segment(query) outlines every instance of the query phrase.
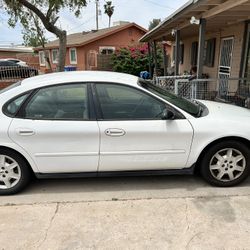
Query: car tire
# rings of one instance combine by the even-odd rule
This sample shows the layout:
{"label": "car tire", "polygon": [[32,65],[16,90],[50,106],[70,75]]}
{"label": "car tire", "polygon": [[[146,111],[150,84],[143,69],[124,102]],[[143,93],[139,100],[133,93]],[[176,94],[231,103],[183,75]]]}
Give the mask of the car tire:
{"label": "car tire", "polygon": [[9,195],[17,193],[24,189],[29,183],[31,178],[31,171],[29,166],[25,159],[17,153],[13,151],[5,149],[1,149],[3,150],[0,150],[0,195]]}
{"label": "car tire", "polygon": [[215,186],[222,187],[229,187],[237,185],[245,180],[249,176],[250,170],[250,151],[248,147],[244,144],[240,142],[236,141],[223,141],[209,148],[205,153],[201,161],[200,170],[202,177],[209,183]]}

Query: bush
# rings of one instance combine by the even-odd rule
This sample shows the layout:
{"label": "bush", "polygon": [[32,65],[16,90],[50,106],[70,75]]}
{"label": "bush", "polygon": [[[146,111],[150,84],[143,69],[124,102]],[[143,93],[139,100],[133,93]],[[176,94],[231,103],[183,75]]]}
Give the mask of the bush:
{"label": "bush", "polygon": [[141,71],[148,71],[149,63],[151,59],[150,58],[148,54],[148,48],[147,44],[142,46],[126,48],[122,48],[113,55],[112,60],[113,71],[118,72],[126,73],[134,75],[139,76]]}

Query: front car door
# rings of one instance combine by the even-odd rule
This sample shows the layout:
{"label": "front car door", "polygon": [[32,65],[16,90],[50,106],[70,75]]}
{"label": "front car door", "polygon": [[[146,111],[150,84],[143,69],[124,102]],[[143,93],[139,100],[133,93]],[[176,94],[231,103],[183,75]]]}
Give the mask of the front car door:
{"label": "front car door", "polygon": [[97,122],[94,118],[92,120],[90,109],[90,101],[88,97],[87,84],[79,83],[62,85],[55,85],[42,88],[33,93],[23,105],[16,118],[14,118],[9,128],[9,135],[11,139],[29,153],[39,169],[40,173],[63,173],[86,172],[97,172],[99,156],[99,130]]}
{"label": "front car door", "polygon": [[171,120],[162,120],[161,115],[166,108],[166,103],[139,89],[124,85],[104,83],[98,83],[92,88],[95,94],[96,102],[99,106],[100,113],[98,122],[101,134],[99,171],[125,171],[148,170],[177,169],[184,168],[188,158],[192,141],[193,134],[193,130],[190,124],[186,119],[182,117]]}

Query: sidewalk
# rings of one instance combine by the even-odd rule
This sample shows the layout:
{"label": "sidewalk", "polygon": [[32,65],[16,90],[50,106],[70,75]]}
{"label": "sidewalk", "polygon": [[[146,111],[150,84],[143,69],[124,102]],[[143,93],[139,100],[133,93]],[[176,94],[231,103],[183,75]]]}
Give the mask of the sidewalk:
{"label": "sidewalk", "polygon": [[[250,179],[241,187],[226,189],[219,189],[211,187],[192,177],[150,177],[146,178],[97,179],[86,180],[82,189],[82,180],[67,181],[63,185],[63,180],[57,181],[40,181],[32,185],[25,193],[10,197],[1,197],[0,216],[0,249],[8,250],[19,249],[64,249],[155,249],[250,249]],[[68,194],[63,192],[64,187],[71,188]],[[69,193],[76,194],[70,199]],[[92,188],[92,199],[89,198]],[[2,198],[7,202],[3,204]],[[37,201],[40,195],[40,202]],[[32,205],[32,196],[34,200]],[[130,187],[130,191],[126,190]]]}

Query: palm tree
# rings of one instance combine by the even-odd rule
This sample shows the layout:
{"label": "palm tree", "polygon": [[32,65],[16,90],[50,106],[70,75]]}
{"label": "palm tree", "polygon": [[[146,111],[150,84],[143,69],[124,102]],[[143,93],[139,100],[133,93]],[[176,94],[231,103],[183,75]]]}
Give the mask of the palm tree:
{"label": "palm tree", "polygon": [[109,28],[111,24],[111,18],[114,12],[114,6],[112,6],[112,1],[107,1],[105,5],[104,3],[104,6],[105,14],[107,14],[109,18]]}

